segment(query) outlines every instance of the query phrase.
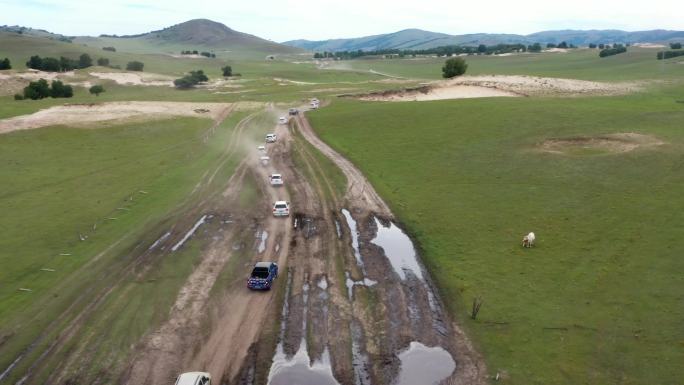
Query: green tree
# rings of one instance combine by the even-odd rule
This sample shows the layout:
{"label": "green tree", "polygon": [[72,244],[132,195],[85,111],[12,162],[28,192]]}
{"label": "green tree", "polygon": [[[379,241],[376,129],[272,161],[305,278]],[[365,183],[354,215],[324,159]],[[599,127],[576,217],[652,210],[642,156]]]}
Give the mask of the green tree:
{"label": "green tree", "polygon": [[0,61],[0,70],[7,70],[12,68],[11,65],[9,58],[4,58],[4,60]]}
{"label": "green tree", "polygon": [[223,73],[224,78],[225,77],[229,77],[232,76],[232,67],[228,65],[225,66],[221,68]]}
{"label": "green tree", "polygon": [[682,43],[677,42],[679,43],[670,43],[670,48],[673,49],[682,49]]}
{"label": "green tree", "polygon": [[[78,62],[75,60],[65,57],[61,56],[63,57],[60,57],[59,63],[61,71],[70,71],[75,69],[78,68]],[[45,58],[45,62],[46,61],[51,58]]]}
{"label": "green tree", "polygon": [[107,67],[110,65],[110,62],[108,58],[99,58],[97,61],[98,66],[102,66]]}
{"label": "green tree", "polygon": [[480,44],[478,47],[477,51],[480,53],[485,53],[487,50],[487,46],[483,44]]}
{"label": "green tree", "polygon": [[47,57],[43,59],[43,64],[41,70],[51,72],[59,72],[62,68],[58,59],[50,57]]}
{"label": "green tree", "polygon": [[90,94],[94,94],[98,97],[100,93],[105,92],[105,91],[102,85],[93,85],[89,90]]}
{"label": "green tree", "polygon": [[27,67],[32,69],[41,70],[43,66],[43,61],[41,57],[37,55],[33,55],[35,56],[31,56],[29,60],[26,64]]}
{"label": "green tree", "polygon": [[79,59],[79,63],[78,67],[81,68],[86,68],[92,66],[92,59],[87,53],[83,53],[85,54],[80,55]]}
{"label": "green tree", "polygon": [[126,69],[130,71],[143,71],[144,65],[144,63],[137,61],[132,61],[128,63],[127,64]]}
{"label": "green tree", "polygon": [[455,57],[447,60],[446,61],[442,69],[443,74],[441,75],[445,78],[451,78],[462,75],[466,72],[468,66],[466,62],[463,58],[459,57]]}
{"label": "green tree", "polygon": [[50,96],[50,89],[48,84],[45,79],[40,79],[34,82],[30,82],[28,86],[24,88],[24,98],[29,99],[36,100],[45,98]]}
{"label": "green tree", "polygon": [[73,88],[69,85],[64,85],[61,81],[57,80],[53,80],[51,84],[50,96],[54,98],[69,98],[73,96]]}

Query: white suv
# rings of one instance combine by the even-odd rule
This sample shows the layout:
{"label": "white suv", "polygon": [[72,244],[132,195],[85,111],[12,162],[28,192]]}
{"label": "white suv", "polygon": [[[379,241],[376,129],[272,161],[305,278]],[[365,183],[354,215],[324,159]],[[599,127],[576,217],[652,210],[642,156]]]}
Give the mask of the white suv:
{"label": "white suv", "polygon": [[189,373],[184,373],[177,377],[175,385],[211,385],[211,374],[204,372],[187,372]]}
{"label": "white suv", "polygon": [[273,210],[273,215],[277,217],[280,216],[289,216],[289,203],[285,201],[277,201],[274,203]]}
{"label": "white suv", "polygon": [[279,118],[279,124],[286,124],[288,123],[288,119],[284,116]]}
{"label": "white suv", "polygon": [[285,183],[283,183],[282,175],[280,174],[272,174],[270,177],[270,184],[273,186],[281,186]]}
{"label": "white suv", "polygon": [[272,143],[276,142],[277,138],[276,134],[267,134],[265,138],[265,141],[268,143]]}

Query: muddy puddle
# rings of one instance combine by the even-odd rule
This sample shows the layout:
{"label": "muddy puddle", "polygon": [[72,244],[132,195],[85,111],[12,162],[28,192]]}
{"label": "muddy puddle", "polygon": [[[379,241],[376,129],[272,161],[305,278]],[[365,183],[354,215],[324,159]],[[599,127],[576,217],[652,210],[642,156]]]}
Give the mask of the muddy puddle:
{"label": "muddy puddle", "polygon": [[419,342],[413,341],[407,349],[398,354],[401,363],[399,374],[393,385],[436,385],[451,375],[455,369],[456,365],[451,355],[447,351],[440,347],[429,347],[424,345]]}
{"label": "muddy puddle", "polygon": [[258,247],[258,253],[263,253],[266,249],[266,242],[268,238],[269,235],[267,231],[263,230],[262,231],[256,233],[256,238],[261,240],[260,241]]}
{"label": "muddy puddle", "polygon": [[208,215],[204,214],[195,224],[185,235],[179,242],[174,245],[171,249],[174,253],[176,251],[181,247],[182,247],[185,242],[194,234],[201,225],[205,223],[208,218]]}
{"label": "muddy puddle", "polygon": [[342,212],[346,219],[347,223],[349,227],[352,240],[352,246],[357,263],[358,266],[363,266],[363,263],[359,249],[358,231],[356,221],[352,217],[349,211],[345,209],[341,209]]}
{"label": "muddy puddle", "polygon": [[[284,351],[283,345],[283,341],[286,324],[285,318],[289,312],[289,296],[291,281],[291,277],[288,277],[288,286],[286,290],[286,298],[283,306],[280,337],[269,373],[268,380],[268,385],[340,385],[333,376],[329,350],[325,348],[320,359],[312,362],[309,355],[306,340],[303,336],[301,340],[300,345],[295,355],[288,358]],[[310,286],[306,282],[302,288],[302,293],[304,313],[302,328],[306,336],[307,324],[307,316],[306,316]],[[326,291],[328,285],[327,279],[323,278],[316,284],[320,288]]]}
{"label": "muddy puddle", "polygon": [[361,286],[370,287],[376,285],[378,282],[368,278],[367,277],[362,280],[358,281],[353,281],[350,274],[347,270],[345,273],[346,280],[345,280],[348,293],[348,297],[350,301],[353,299],[353,288],[356,286]]}
{"label": "muddy puddle", "polygon": [[406,273],[411,272],[418,278],[422,280],[423,276],[422,270],[418,261],[415,249],[413,244],[409,237],[398,227],[394,223],[390,222],[387,226],[375,217],[377,228],[377,234],[372,243],[383,248],[385,254],[395,271],[403,281],[406,279]]}

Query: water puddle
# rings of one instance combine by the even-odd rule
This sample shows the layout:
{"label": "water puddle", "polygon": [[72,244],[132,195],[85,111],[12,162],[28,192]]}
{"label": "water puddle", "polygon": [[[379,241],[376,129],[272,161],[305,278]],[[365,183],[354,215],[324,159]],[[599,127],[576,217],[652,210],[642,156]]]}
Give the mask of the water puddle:
{"label": "water puddle", "polygon": [[[288,286],[286,290],[286,296],[282,314],[280,337],[269,373],[268,380],[268,385],[340,385],[333,376],[329,350],[326,346],[320,359],[312,362],[309,356],[305,338],[302,338],[299,348],[294,356],[288,359],[282,346],[286,324],[285,320],[289,312],[288,300],[291,281],[291,277],[288,275]],[[306,310],[308,302],[309,288],[308,283],[304,283],[302,293],[304,313],[302,328],[306,336],[307,324]],[[321,287],[321,282],[324,282],[327,289],[327,280],[320,280],[317,285]]]}
{"label": "water puddle", "polygon": [[0,380],[1,382],[4,378],[8,376],[14,367],[20,362],[23,357],[23,354],[18,357],[1,373],[0,374]]}
{"label": "water puddle", "polygon": [[163,235],[152,244],[148,249],[148,250],[152,250],[165,241],[171,234],[171,232],[169,231]]}
{"label": "water puddle", "polygon": [[354,374],[354,385],[371,385],[370,368],[370,363],[368,355],[362,351],[361,345],[362,341],[362,326],[355,320],[350,323],[350,327],[352,339],[352,363]]}
{"label": "water puddle", "polygon": [[418,342],[414,341],[410,343],[409,348],[397,355],[401,362],[399,374],[393,385],[436,385],[451,375],[456,367],[453,359],[449,352],[440,347],[428,347]]}
{"label": "water puddle", "polygon": [[355,281],[351,279],[351,274],[347,270],[345,273],[346,280],[345,281],[348,293],[348,297],[350,301],[353,300],[353,286],[363,286],[370,287],[375,285],[379,282],[366,278],[360,281]]}
{"label": "water puddle", "polygon": [[403,281],[406,279],[406,272],[410,271],[417,277],[422,280],[423,276],[421,268],[418,262],[416,253],[412,242],[408,236],[398,227],[394,223],[390,223],[389,227],[384,226],[376,217],[377,235],[371,242],[383,248],[385,254],[395,271]]}
{"label": "water puddle", "polygon": [[260,238],[260,242],[258,246],[258,253],[262,253],[265,251],[266,247],[266,242],[269,236],[267,231],[263,230],[261,232],[257,234],[257,238]]}
{"label": "water puddle", "polygon": [[178,250],[196,231],[202,224],[204,224],[208,216],[207,215],[203,215],[195,224],[185,235],[178,243],[173,246],[171,250],[174,252]]}
{"label": "water puddle", "polygon": [[341,239],[342,237],[341,227],[339,222],[336,218],[334,221],[337,235],[338,239]]}
{"label": "water puddle", "polygon": [[349,227],[352,240],[352,246],[357,263],[358,266],[363,266],[363,263],[359,249],[357,223],[352,217],[349,211],[345,209],[341,210],[345,217]]}

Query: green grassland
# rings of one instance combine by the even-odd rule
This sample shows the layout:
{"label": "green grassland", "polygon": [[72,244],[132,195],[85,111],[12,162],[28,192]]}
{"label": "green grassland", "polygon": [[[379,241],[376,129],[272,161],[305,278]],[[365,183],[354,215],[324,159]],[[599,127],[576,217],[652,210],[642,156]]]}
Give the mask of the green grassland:
{"label": "green grassland", "polygon": [[[654,79],[664,80],[684,77],[684,65],[679,64],[681,59],[656,60],[657,49],[639,48],[630,48],[627,53],[603,58],[598,57],[598,50],[579,49],[566,53],[552,53],[524,54],[508,56],[465,56],[468,66],[467,75],[505,74],[512,75],[526,75],[568,78],[599,81],[616,81]],[[344,61],[335,65],[341,68],[356,70],[373,70],[391,75],[410,78],[437,79],[441,78],[441,68],[446,58],[405,58],[403,59],[373,59]]]}
{"label": "green grassland", "polygon": [[[138,282],[134,275],[126,276],[125,269],[135,254],[132,250],[138,242],[149,244],[170,227],[172,219],[194,200],[189,194],[205,170],[216,164],[234,127],[246,113],[242,112],[230,116],[219,128],[209,142],[204,142],[200,136],[213,123],[208,119],[180,118],[140,123],[124,123],[92,129],[86,128],[52,127],[2,134],[0,140],[0,179],[11,182],[0,186],[0,221],[3,231],[0,237],[0,320],[0,336],[12,338],[3,343],[0,366],[5,367],[50,323],[71,304],[76,304],[74,311],[86,305],[79,299],[85,287],[93,292],[122,279],[99,315],[91,320],[81,338],[97,337],[99,344],[90,348],[93,354],[102,354],[102,361],[93,360],[94,371],[117,362],[141,336],[165,318],[179,288],[191,270],[199,249],[197,244],[172,259],[150,262],[153,267],[145,285]],[[237,165],[240,154],[224,165],[221,175],[229,176]],[[49,357],[49,368],[60,364],[61,352]],[[98,264],[88,263],[97,255],[101,255]],[[79,234],[88,237],[86,241],[79,241]],[[21,292],[18,288],[29,288],[32,292]],[[58,321],[66,325],[71,318]],[[88,265],[88,275],[81,269]],[[51,342],[50,335],[43,343]]]}
{"label": "green grassland", "polygon": [[[431,271],[452,314],[463,323],[485,355],[491,373],[506,373],[508,384],[677,384],[684,356],[683,301],[684,295],[682,225],[679,214],[684,208],[684,135],[680,129],[684,116],[681,88],[619,97],[571,98],[495,98],[415,103],[369,103],[340,101],[309,116],[320,135],[359,166],[419,242],[425,263]],[[535,147],[545,139],[624,132],[636,132],[656,136],[668,144],[623,154],[563,155],[538,152]],[[483,298],[484,304],[476,322],[466,317],[474,297]],[[535,231],[538,239],[536,248],[522,250],[519,240],[528,232]]]}

